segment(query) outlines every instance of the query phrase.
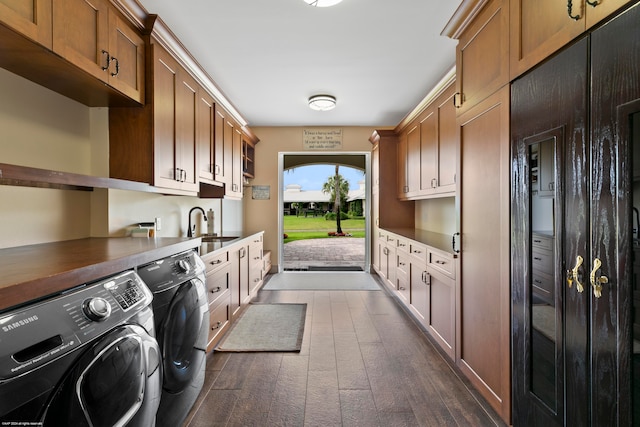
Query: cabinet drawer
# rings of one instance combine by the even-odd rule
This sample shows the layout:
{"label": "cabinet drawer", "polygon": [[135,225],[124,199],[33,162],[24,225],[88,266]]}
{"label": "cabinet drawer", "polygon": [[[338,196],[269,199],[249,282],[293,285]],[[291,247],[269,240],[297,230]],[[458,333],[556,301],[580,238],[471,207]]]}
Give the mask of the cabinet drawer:
{"label": "cabinet drawer", "polygon": [[553,238],[552,238],[545,236],[535,235],[535,233],[532,237],[532,245],[534,248],[538,248],[551,251],[553,250]]}
{"label": "cabinet drawer", "polygon": [[541,298],[546,302],[553,303],[554,297],[554,282],[552,277],[542,274],[535,274],[535,272],[532,276],[532,286],[533,294]]}
{"label": "cabinet drawer", "polygon": [[230,277],[231,263],[225,263],[225,266],[206,276],[206,285],[209,304],[213,304],[229,290],[230,284]]}
{"label": "cabinet drawer", "polygon": [[532,253],[532,266],[533,272],[541,272],[549,274],[553,274],[553,252],[549,251],[543,251],[533,250]]}
{"label": "cabinet drawer", "polygon": [[396,247],[398,251],[401,251],[409,254],[410,246],[409,240],[404,238],[398,237],[396,240]]}
{"label": "cabinet drawer", "polygon": [[451,278],[455,278],[455,267],[453,257],[450,255],[433,251],[428,251],[428,268],[432,268],[445,274]]}
{"label": "cabinet drawer", "polygon": [[227,298],[220,300],[218,304],[210,305],[210,320],[208,342],[207,351],[209,351],[215,346],[229,326],[230,314],[229,294],[227,293]]}
{"label": "cabinet drawer", "polygon": [[410,247],[409,251],[411,256],[412,256],[422,263],[426,263],[427,261],[427,256],[428,252],[427,247],[421,244],[412,241],[411,243],[410,241]]}
{"label": "cabinet drawer", "polygon": [[410,292],[409,277],[406,272],[401,270],[396,270],[396,279],[398,295],[409,305],[410,299]]}
{"label": "cabinet drawer", "polygon": [[406,254],[398,253],[396,256],[397,261],[396,264],[397,271],[400,271],[405,274],[405,275],[409,273],[409,259],[407,255]]}
{"label": "cabinet drawer", "polygon": [[217,269],[221,267],[223,263],[228,262],[228,252],[225,251],[220,253],[216,252],[207,255],[201,258],[205,264],[206,268],[205,273],[208,273]]}

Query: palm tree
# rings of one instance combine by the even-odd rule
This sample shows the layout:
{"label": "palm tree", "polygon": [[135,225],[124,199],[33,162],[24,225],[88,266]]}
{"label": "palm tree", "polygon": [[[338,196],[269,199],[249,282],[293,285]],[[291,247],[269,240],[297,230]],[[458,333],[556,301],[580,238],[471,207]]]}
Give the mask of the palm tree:
{"label": "palm tree", "polygon": [[323,193],[330,194],[330,202],[334,202],[334,211],[336,215],[336,233],[340,234],[342,233],[340,216],[342,200],[346,201],[349,190],[349,183],[339,173],[339,165],[335,165],[335,175],[328,177],[327,181],[323,185],[322,189]]}

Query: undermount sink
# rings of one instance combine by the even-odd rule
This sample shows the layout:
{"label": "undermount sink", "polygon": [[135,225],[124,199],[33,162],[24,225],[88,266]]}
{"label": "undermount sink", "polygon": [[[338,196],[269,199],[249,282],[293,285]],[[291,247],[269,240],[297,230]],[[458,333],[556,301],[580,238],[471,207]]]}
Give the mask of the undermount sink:
{"label": "undermount sink", "polygon": [[237,239],[239,238],[236,236],[218,236],[206,235],[202,235],[201,238],[203,243],[206,242],[225,242]]}

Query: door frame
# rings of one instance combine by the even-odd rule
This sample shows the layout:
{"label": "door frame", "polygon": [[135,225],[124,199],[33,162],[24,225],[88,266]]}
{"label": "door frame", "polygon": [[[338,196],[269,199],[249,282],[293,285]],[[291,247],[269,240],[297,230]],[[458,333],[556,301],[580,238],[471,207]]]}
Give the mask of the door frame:
{"label": "door frame", "polygon": [[[284,163],[286,155],[306,156],[315,158],[325,156],[329,158],[339,156],[364,156],[365,166],[365,200],[369,202],[365,204],[365,212],[363,212],[365,217],[365,272],[369,273],[371,266],[371,202],[371,152],[355,151],[342,151],[336,152],[332,151],[322,152],[278,152],[278,235],[283,237],[284,231],[283,210],[282,210],[284,194]],[[278,273],[284,273],[284,243],[282,238],[278,238]],[[308,164],[325,164],[316,162]],[[330,164],[331,164],[329,159],[326,164]],[[340,164],[346,166],[352,166],[345,164]]]}

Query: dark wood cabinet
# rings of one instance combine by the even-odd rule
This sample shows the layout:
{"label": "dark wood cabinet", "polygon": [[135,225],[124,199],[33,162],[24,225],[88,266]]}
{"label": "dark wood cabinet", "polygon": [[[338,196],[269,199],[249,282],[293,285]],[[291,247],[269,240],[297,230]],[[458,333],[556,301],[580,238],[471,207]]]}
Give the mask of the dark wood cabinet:
{"label": "dark wood cabinet", "polygon": [[[637,358],[633,349],[633,261],[632,210],[636,188],[632,166],[632,153],[640,149],[640,136],[631,130],[640,119],[640,39],[640,6],[636,5],[585,36],[515,81],[512,85],[512,211],[512,298],[514,426],[589,425],[625,426],[638,424],[640,419],[636,416],[639,384],[633,380]],[[551,203],[545,208],[533,191],[531,172],[533,147],[545,144],[551,147],[555,163],[553,172],[556,184]],[[551,299],[540,298],[535,291],[536,257],[540,252],[536,242],[536,224],[550,222],[553,227],[551,270]]]}

